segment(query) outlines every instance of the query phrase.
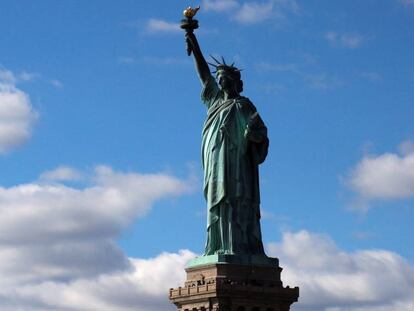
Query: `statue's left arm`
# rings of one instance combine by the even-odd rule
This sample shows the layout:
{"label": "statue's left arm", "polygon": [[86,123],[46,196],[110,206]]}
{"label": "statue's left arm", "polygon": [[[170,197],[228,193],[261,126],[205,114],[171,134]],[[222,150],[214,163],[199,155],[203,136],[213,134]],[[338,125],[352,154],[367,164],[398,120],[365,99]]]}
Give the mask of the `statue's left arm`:
{"label": "statue's left arm", "polygon": [[253,158],[256,164],[261,164],[266,158],[268,152],[269,140],[267,136],[267,129],[263,121],[257,112],[254,112],[251,117],[246,127],[244,135],[246,140],[247,140],[251,150]]}

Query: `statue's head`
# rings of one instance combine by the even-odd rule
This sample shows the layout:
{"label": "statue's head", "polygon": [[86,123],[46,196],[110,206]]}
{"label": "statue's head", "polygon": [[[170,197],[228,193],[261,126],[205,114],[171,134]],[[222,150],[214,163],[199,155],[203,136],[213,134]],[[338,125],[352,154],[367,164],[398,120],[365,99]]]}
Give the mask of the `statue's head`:
{"label": "statue's head", "polygon": [[228,66],[225,62],[223,57],[222,59],[223,63],[221,63],[212,56],[211,56],[217,64],[213,64],[209,63],[211,65],[215,67],[216,71],[215,70],[217,80],[219,84],[223,91],[228,92],[235,92],[238,94],[243,91],[243,81],[241,80],[241,76],[240,72],[241,70],[234,66],[234,63]]}

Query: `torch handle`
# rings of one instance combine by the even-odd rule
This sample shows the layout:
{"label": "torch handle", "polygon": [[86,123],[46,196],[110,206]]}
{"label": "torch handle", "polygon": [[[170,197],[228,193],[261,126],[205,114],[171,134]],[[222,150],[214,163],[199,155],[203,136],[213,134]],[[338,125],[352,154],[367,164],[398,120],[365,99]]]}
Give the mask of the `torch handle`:
{"label": "torch handle", "polygon": [[190,56],[192,52],[192,47],[189,43],[188,35],[194,33],[194,30],[198,28],[198,21],[194,19],[190,18],[186,18],[186,19],[181,20],[181,28],[185,30],[187,35],[186,45],[187,55]]}

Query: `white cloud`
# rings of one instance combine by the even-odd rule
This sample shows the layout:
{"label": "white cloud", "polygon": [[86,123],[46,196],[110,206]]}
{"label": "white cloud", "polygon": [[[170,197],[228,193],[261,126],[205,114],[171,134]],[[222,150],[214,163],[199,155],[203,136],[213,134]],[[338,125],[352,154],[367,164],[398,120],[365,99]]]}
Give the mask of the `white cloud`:
{"label": "white cloud", "polygon": [[240,9],[234,17],[234,19],[241,23],[249,24],[258,22],[263,21],[269,18],[272,14],[273,7],[273,3],[269,2],[265,3],[257,3],[254,2],[250,3],[244,3]]}
{"label": "white cloud", "polygon": [[[168,302],[168,292],[170,287],[178,287],[184,283],[185,275],[184,269],[187,262],[196,256],[192,252],[185,250],[175,253],[164,253],[154,258],[148,259],[128,259],[130,268],[113,273],[103,273],[95,277],[80,277],[66,282],[57,280],[32,283],[17,287],[7,287],[0,288],[0,305],[3,310],[14,310],[18,309],[35,311],[52,310],[93,311],[97,310],[106,311],[147,311],[174,310],[173,305]],[[7,297],[3,301],[2,296]]]}
{"label": "white cloud", "polygon": [[287,13],[292,12],[298,12],[299,7],[296,1],[292,0],[271,0],[266,2],[246,2],[242,4],[234,15],[233,19],[243,24],[252,24],[262,22],[271,18],[276,19],[283,19]]}
{"label": "white cloud", "polygon": [[[117,172],[105,165],[95,169],[89,185],[79,188],[72,188],[59,183],[35,182],[0,189],[0,307],[2,311],[27,310],[33,311],[56,310],[87,311],[145,311],[174,310],[174,306],[168,302],[168,288],[183,285],[185,275],[184,270],[185,264],[196,255],[187,249],[174,253],[163,253],[151,259],[129,258],[116,246],[115,241],[121,231],[133,220],[144,215],[155,201],[184,193],[190,189],[189,182],[164,174],[146,174]],[[282,242],[268,244],[268,254],[279,257],[284,270],[282,275],[285,285],[300,286],[301,294],[299,303],[294,304],[294,310],[321,311],[374,311],[409,310],[414,306],[414,269],[402,258],[394,253],[382,250],[364,250],[349,253],[338,248],[333,241],[326,237],[301,231],[296,233],[284,233]]]}
{"label": "white cloud", "polygon": [[54,87],[58,89],[59,89],[63,88],[63,83],[60,81],[56,79],[53,79],[49,80],[49,83]]}
{"label": "white cloud", "polygon": [[155,201],[187,192],[191,189],[191,183],[165,174],[146,174],[117,172],[106,166],[96,167],[88,185],[80,188],[69,187],[55,181],[72,177],[74,170],[62,167],[41,175],[56,179],[52,184],[45,180],[4,188],[0,187],[0,310],[106,310],[110,311],[121,310],[158,310],[168,308],[169,304],[166,298],[169,286],[176,286],[184,280],[184,264],[195,255],[187,250],[176,254],[163,254],[148,260],[128,258],[115,244],[121,230],[137,218],[147,213]]}
{"label": "white cloud", "polygon": [[410,140],[406,140],[408,141],[403,141],[399,146],[399,150],[402,155],[406,156],[414,153],[414,142]]}
{"label": "white cloud", "polygon": [[146,25],[146,32],[150,34],[167,33],[180,33],[182,30],[180,28],[179,24],[175,23],[168,22],[160,19],[155,19],[151,18],[153,19],[149,19]]}
{"label": "white cloud", "polygon": [[[24,310],[36,311],[53,310],[89,311],[143,311],[174,310],[174,306],[168,302],[168,289],[183,284],[185,275],[184,270],[185,264],[196,255],[187,249],[174,253],[163,253],[151,259],[129,258],[115,244],[117,237],[133,220],[146,214],[157,200],[179,195],[191,190],[191,181],[181,180],[167,174],[146,174],[118,172],[107,166],[97,166],[90,177],[88,185],[76,188],[59,183],[59,179],[69,179],[74,171],[84,176],[89,175],[66,167],[62,167],[42,174],[43,180],[0,189],[0,309],[5,311]],[[269,254],[280,258],[281,265],[284,269],[282,276],[285,285],[300,286],[300,301],[294,305],[294,309],[300,311],[373,311],[412,310],[414,303],[414,269],[398,254],[383,250],[362,250],[351,252],[343,251],[328,237],[301,231],[295,233],[285,232],[281,243],[270,243],[267,248]],[[401,146],[410,153],[410,143]],[[44,176],[54,179],[50,184]]]}
{"label": "white cloud", "polygon": [[9,70],[4,69],[0,69],[0,83],[2,83],[8,85],[10,84],[13,85],[15,84],[17,79],[13,72],[12,72]]}
{"label": "white cloud", "polygon": [[17,77],[19,81],[23,81],[27,82],[28,81],[32,81],[40,77],[40,74],[36,73],[29,72],[23,71],[19,74],[18,73],[18,77]]}
{"label": "white cloud", "polygon": [[333,46],[338,46],[353,49],[360,47],[364,41],[365,38],[362,35],[358,34],[351,34],[347,33],[341,34],[337,32],[332,31],[328,31],[324,36],[326,40],[330,42]]}
{"label": "white cloud", "polygon": [[300,294],[299,303],[294,305],[295,310],[320,311],[368,311],[381,310],[385,311],[404,310],[409,311],[414,305],[414,269],[401,257],[395,253],[383,250],[364,250],[349,252],[339,249],[329,237],[313,234],[306,231],[302,231],[295,233],[284,233],[282,243],[271,243],[268,248],[270,254],[279,258],[283,269],[282,278],[285,284],[300,287]]}
{"label": "white cloud", "polygon": [[3,83],[15,85],[18,82],[25,82],[32,81],[37,79],[42,76],[38,73],[29,72],[25,71],[21,71],[20,73],[16,74],[9,70],[5,69],[0,69],[0,81]]}
{"label": "white cloud", "polygon": [[221,12],[226,11],[233,10],[239,7],[239,5],[238,1],[234,0],[204,0],[203,3],[203,9],[204,7],[206,11],[212,10],[210,11],[216,11]]}
{"label": "white cloud", "polygon": [[33,124],[37,117],[37,113],[31,104],[29,96],[24,92],[16,87],[15,84],[17,80],[16,76],[10,71],[0,69],[0,154],[5,153],[19,146],[24,143],[30,138]]}
{"label": "white cloud", "polygon": [[47,171],[41,174],[40,179],[52,181],[76,181],[81,180],[83,176],[81,172],[73,168],[66,166],[60,166],[55,169],[50,171]]}
{"label": "white cloud", "polygon": [[[235,0],[203,0],[202,7],[204,10],[220,13],[228,13],[231,19],[242,24],[253,24],[262,22],[271,19],[280,21],[286,19],[286,14],[299,12],[299,6],[295,0],[270,0],[263,2],[242,2]],[[172,23],[161,19],[152,18],[148,20],[145,26],[145,32],[149,34],[170,33],[181,33],[180,25],[177,23]],[[203,28],[200,30],[204,33],[216,33],[216,30],[210,30]]]}
{"label": "white cloud", "polygon": [[[414,151],[413,142],[407,141],[400,145],[401,154],[387,153],[380,155],[365,155],[362,159],[351,171],[347,179],[347,183],[359,196],[361,200],[366,201],[376,199],[389,199],[414,198]],[[366,204],[361,204],[361,207],[367,208]]]}

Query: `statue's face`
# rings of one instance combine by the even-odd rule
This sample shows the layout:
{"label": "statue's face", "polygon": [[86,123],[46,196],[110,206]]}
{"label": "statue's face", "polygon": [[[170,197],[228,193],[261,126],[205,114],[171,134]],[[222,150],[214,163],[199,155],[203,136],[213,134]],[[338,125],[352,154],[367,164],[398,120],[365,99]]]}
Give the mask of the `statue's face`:
{"label": "statue's face", "polygon": [[230,90],[234,90],[234,81],[229,75],[224,72],[219,74],[217,78],[220,86],[224,91]]}

